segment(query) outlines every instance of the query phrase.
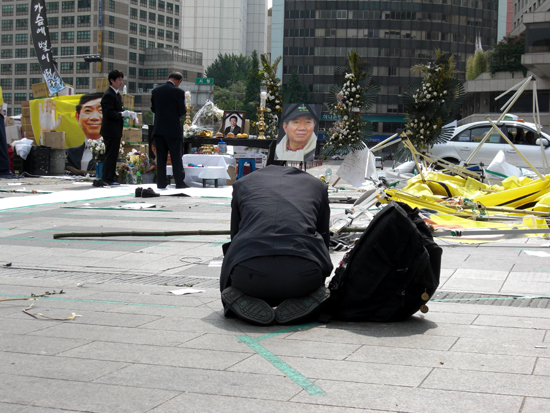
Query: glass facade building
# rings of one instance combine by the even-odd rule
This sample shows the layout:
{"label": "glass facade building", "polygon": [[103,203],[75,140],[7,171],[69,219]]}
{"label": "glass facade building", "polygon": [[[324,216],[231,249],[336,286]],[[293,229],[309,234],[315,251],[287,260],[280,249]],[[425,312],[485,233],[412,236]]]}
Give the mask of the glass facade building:
{"label": "glass facade building", "polygon": [[284,20],[282,52],[283,56],[282,69],[283,82],[287,82],[293,70],[298,73],[302,82],[308,85],[313,93],[315,103],[321,104],[326,102],[329,89],[333,82],[334,68],[347,64],[347,55],[350,50],[355,50],[373,66],[373,76],[381,87],[376,103],[363,117],[375,122],[375,134],[392,133],[401,126],[404,119],[402,102],[400,96],[421,74],[410,70],[413,66],[435,60],[435,49],[454,54],[455,72],[458,79],[465,80],[466,59],[475,52],[477,38],[485,49],[494,45],[497,39],[498,0],[423,0],[371,1],[274,0],[274,14],[279,10]]}

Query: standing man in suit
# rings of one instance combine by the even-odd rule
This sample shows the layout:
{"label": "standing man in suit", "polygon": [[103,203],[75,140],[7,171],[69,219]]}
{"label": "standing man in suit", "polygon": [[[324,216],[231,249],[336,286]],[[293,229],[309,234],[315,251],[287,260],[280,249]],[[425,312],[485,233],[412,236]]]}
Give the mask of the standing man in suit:
{"label": "standing man in suit", "polygon": [[171,72],[166,83],[156,88],[152,91],[151,103],[151,111],[155,113],[153,131],[153,137],[156,145],[158,173],[157,180],[157,188],[162,189],[168,185],[166,170],[168,151],[170,154],[176,188],[185,188],[189,187],[184,183],[185,174],[182,163],[183,149],[183,128],[179,119],[186,114],[185,95],[184,90],[179,88],[183,78],[182,74],[178,72]]}
{"label": "standing man in suit", "polygon": [[238,119],[236,115],[232,115],[229,119],[231,125],[227,127],[224,134],[227,138],[227,133],[233,133],[236,137],[236,135],[241,133],[241,127],[237,125],[237,123]]}
{"label": "standing man in suit", "polygon": [[123,105],[121,96],[119,90],[123,85],[123,73],[117,70],[114,70],[109,73],[108,78],[110,85],[103,95],[101,101],[101,105],[103,117],[100,131],[105,143],[105,157],[103,165],[103,182],[109,185],[120,185],[116,181],[116,164],[118,157],[122,135],[123,127]]}
{"label": "standing man in suit", "polygon": [[231,207],[231,243],[225,248],[220,280],[221,297],[225,308],[225,315],[229,316],[231,312],[243,319],[256,324],[267,325],[275,321],[281,324],[300,322],[311,316],[331,295],[325,284],[325,279],[330,275],[333,268],[329,254],[329,229],[330,209],[326,185],[312,175],[293,167],[269,165],[236,181],[233,185],[233,195]]}

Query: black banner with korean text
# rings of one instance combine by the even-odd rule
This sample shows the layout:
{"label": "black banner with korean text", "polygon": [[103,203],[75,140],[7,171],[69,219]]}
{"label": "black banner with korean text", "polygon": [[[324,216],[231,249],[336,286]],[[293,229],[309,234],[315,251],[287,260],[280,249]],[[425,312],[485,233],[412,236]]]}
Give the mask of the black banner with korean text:
{"label": "black banner with korean text", "polygon": [[65,88],[64,83],[55,66],[51,49],[51,45],[48,27],[47,26],[45,0],[31,0],[31,6],[30,17],[32,38],[37,57],[40,65],[45,82],[49,90],[51,95],[56,93]]}

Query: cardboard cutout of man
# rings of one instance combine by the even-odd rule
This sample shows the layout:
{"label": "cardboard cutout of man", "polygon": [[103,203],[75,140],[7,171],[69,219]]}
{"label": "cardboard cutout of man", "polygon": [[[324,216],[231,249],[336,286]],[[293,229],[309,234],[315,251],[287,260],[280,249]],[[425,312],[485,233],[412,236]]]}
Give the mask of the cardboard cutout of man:
{"label": "cardboard cutout of man", "polygon": [[79,103],[76,107],[75,117],[84,133],[85,137],[83,145],[75,147],[67,148],[67,169],[74,172],[73,170],[95,172],[95,162],[90,149],[92,140],[96,140],[102,137],[100,132],[103,117],[101,103],[102,93],[94,93],[81,96]]}
{"label": "cardboard cutout of man", "polygon": [[315,153],[317,137],[315,130],[317,123],[316,117],[305,104],[300,104],[292,108],[289,114],[285,117],[282,125],[285,135],[281,138],[276,147],[275,159],[279,160],[298,161],[312,161],[314,157]]}

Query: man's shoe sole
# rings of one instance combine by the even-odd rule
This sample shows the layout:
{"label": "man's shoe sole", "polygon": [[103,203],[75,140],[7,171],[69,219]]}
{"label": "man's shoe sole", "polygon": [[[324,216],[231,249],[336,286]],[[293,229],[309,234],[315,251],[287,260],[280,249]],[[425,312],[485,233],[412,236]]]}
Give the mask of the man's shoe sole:
{"label": "man's shoe sole", "polygon": [[280,324],[284,324],[293,323],[305,318],[320,307],[323,303],[327,301],[330,296],[330,290],[324,286],[322,286],[310,294],[302,297],[288,299],[282,302],[275,310],[275,321]]}
{"label": "man's shoe sole", "polygon": [[272,307],[263,300],[245,295],[245,294],[233,287],[227,287],[221,294],[222,302],[228,306],[238,317],[255,324],[268,325],[272,323],[276,317]]}

